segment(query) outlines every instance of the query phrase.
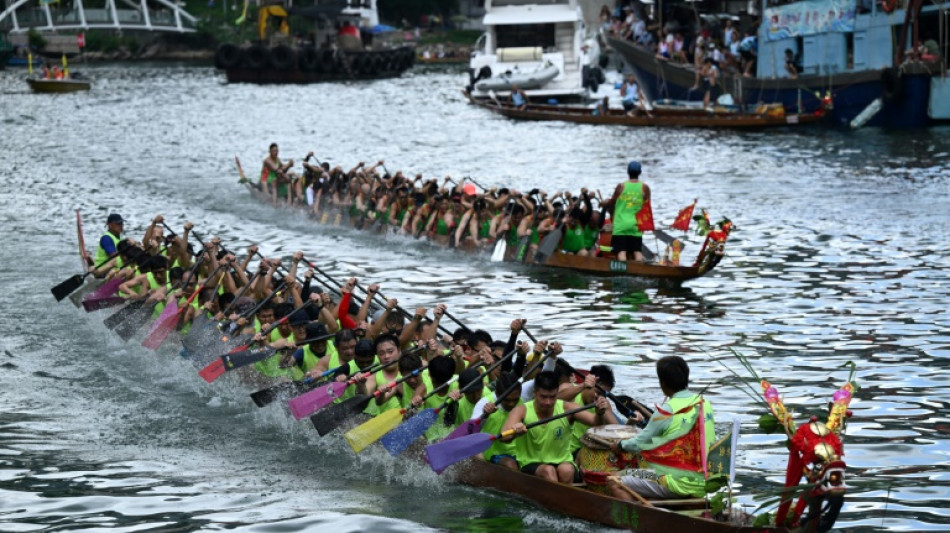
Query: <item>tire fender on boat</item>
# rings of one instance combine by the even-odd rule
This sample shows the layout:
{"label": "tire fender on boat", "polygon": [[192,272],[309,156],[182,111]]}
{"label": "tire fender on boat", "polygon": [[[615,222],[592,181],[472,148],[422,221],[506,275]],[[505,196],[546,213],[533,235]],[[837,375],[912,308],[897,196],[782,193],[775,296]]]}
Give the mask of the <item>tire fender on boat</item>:
{"label": "tire fender on boat", "polygon": [[252,69],[262,69],[266,67],[268,62],[268,51],[264,46],[258,45],[253,45],[244,51],[244,59],[247,66]]}
{"label": "tire fender on boat", "polygon": [[288,46],[284,45],[279,45],[269,50],[268,54],[269,64],[274,68],[280,70],[288,70],[294,68],[296,61],[296,55],[294,50]]}
{"label": "tire fender on boat", "polygon": [[301,70],[306,71],[315,71],[320,70],[321,64],[320,57],[315,49],[309,47],[305,47],[297,50],[298,65]]}
{"label": "tire fender on boat", "polygon": [[884,98],[889,101],[896,100],[900,98],[902,91],[902,83],[900,71],[896,66],[883,69],[881,77]]}
{"label": "tire fender on boat", "polygon": [[216,68],[223,70],[234,68],[240,65],[243,55],[241,48],[233,44],[223,44],[218,49],[215,54],[214,60]]}

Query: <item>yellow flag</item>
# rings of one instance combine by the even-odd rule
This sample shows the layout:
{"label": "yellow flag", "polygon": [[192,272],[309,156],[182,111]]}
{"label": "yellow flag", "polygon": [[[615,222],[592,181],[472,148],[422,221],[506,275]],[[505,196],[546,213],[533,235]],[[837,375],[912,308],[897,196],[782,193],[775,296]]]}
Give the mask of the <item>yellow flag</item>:
{"label": "yellow flag", "polygon": [[31,77],[33,74],[33,64],[32,53],[28,51],[28,72]]}
{"label": "yellow flag", "polygon": [[69,78],[69,74],[67,60],[65,53],[62,56],[63,72],[65,80]]}

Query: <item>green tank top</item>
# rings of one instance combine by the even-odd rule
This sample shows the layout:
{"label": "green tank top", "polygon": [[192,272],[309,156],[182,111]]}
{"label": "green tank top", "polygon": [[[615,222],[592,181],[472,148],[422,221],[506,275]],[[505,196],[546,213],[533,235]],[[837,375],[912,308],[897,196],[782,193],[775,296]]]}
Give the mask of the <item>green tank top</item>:
{"label": "green tank top", "polygon": [[586,248],[583,229],[578,225],[576,228],[572,229],[568,227],[565,227],[564,236],[562,242],[562,249],[567,252],[574,253]]}
{"label": "green tank top", "polygon": [[615,205],[613,221],[613,235],[630,236],[642,236],[642,232],[638,228],[636,220],[636,216],[644,204],[643,193],[643,184],[640,182],[633,182],[629,181],[624,184],[623,190]]}
{"label": "green tank top", "polygon": [[[391,409],[397,409],[401,407],[401,401],[399,397],[394,395],[390,397],[387,401],[379,405],[376,404],[375,400],[372,400],[367,408],[364,412],[375,416]],[[379,390],[387,386],[391,381],[386,379],[383,369],[375,373],[374,378],[376,381],[376,390]],[[398,372],[392,382],[399,378]]]}
{"label": "green tank top", "polygon": [[[95,258],[95,265],[99,265],[109,259],[109,255],[100,244],[97,250]],[[107,236],[113,241],[113,245],[116,249],[121,239],[110,232],[108,232],[104,235]],[[116,267],[121,268],[124,264],[121,258],[118,258],[115,263]]]}
{"label": "green tank top", "polygon": [[491,219],[484,221],[480,223],[478,231],[478,239],[487,239],[491,237]]}
{"label": "green tank top", "polygon": [[[572,457],[570,449],[571,425],[568,416],[531,429],[527,434],[514,439],[517,460],[520,468],[533,463],[558,464],[564,462],[572,462]],[[526,411],[524,422],[525,426],[539,420],[535,410],[534,400],[525,403]],[[557,400],[553,410],[552,416],[560,414],[564,412],[563,400]]]}
{"label": "green tank top", "polygon": [[439,216],[436,222],[436,234],[438,235],[445,236],[449,234],[449,229],[448,225],[443,218]]}
{"label": "green tank top", "polygon": [[487,388],[483,388],[478,398],[476,398],[474,402],[470,402],[465,395],[460,398],[455,421],[455,426],[457,426],[472,418],[472,417],[476,403],[490,393]]}
{"label": "green tank top", "polygon": [[[425,433],[426,438],[428,442],[432,442],[442,439],[454,430],[456,424],[445,425],[445,419],[446,409],[441,409],[436,420]],[[459,389],[454,381],[451,385],[443,388],[440,392],[429,397],[424,403],[423,408],[437,408],[447,401],[449,392]],[[427,384],[427,391],[431,392],[435,388],[430,380]]]}
{"label": "green tank top", "polygon": [[[580,440],[590,427],[589,426],[578,421],[574,421],[572,431],[571,444],[570,449],[572,454],[582,446],[581,440]],[[584,405],[584,403],[580,393],[572,400],[579,405]],[[591,408],[587,411],[594,414],[596,413],[596,408]]]}
{"label": "green tank top", "polygon": [[[482,422],[481,432],[494,435],[500,433],[507,419],[509,412],[500,407],[486,419]],[[505,455],[516,456],[516,441],[508,442],[507,443],[500,440],[495,440],[490,448],[483,453],[483,457],[488,460],[497,455]],[[523,401],[519,399],[518,405],[523,405]]]}

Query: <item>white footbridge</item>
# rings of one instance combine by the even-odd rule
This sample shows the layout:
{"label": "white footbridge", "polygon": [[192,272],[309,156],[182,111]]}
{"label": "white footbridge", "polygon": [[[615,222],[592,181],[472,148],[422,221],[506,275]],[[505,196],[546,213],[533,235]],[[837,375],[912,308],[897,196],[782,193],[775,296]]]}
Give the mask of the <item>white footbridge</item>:
{"label": "white footbridge", "polygon": [[97,29],[160,31],[187,33],[196,31],[197,18],[186,12],[178,1],[158,0],[4,0],[4,10],[0,14],[0,31],[14,34],[27,32],[31,29],[43,32]]}

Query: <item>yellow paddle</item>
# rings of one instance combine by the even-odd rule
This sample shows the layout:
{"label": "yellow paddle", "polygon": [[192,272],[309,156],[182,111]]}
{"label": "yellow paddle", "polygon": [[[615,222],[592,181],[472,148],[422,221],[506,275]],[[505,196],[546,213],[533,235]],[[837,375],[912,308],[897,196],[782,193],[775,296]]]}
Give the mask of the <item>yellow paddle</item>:
{"label": "yellow paddle", "polygon": [[401,408],[397,409],[390,409],[371,419],[363,424],[352,429],[344,434],[345,438],[355,452],[359,453],[364,449],[381,438],[402,423],[406,409]]}

